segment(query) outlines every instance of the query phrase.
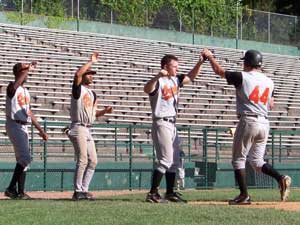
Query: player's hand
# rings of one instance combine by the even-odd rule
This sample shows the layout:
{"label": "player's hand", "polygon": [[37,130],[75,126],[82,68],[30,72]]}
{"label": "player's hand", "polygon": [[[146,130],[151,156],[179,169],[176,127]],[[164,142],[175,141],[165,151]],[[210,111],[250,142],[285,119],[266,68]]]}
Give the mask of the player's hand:
{"label": "player's hand", "polygon": [[99,57],[99,53],[98,52],[94,52],[91,56],[90,59],[92,63],[96,63],[98,61]]}
{"label": "player's hand", "polygon": [[29,71],[33,71],[36,67],[37,66],[37,62],[36,61],[32,61],[28,66]]}
{"label": "player's hand", "polygon": [[106,106],[104,107],[105,113],[112,113],[113,112],[113,108],[110,106]]}
{"label": "player's hand", "polygon": [[40,131],[39,134],[40,137],[42,137],[43,141],[47,141],[48,140],[48,136],[44,131]]}
{"label": "player's hand", "polygon": [[200,53],[199,60],[200,63],[202,63],[206,60],[205,59],[202,55],[202,53]]}
{"label": "player's hand", "polygon": [[165,77],[169,75],[167,71],[163,69],[157,74],[161,77]]}
{"label": "player's hand", "polygon": [[232,138],[233,137],[234,137],[236,129],[237,128],[229,128],[228,132]]}
{"label": "player's hand", "polygon": [[202,56],[204,60],[209,59],[213,57],[213,53],[209,50],[206,48],[204,48],[201,53],[201,57]]}

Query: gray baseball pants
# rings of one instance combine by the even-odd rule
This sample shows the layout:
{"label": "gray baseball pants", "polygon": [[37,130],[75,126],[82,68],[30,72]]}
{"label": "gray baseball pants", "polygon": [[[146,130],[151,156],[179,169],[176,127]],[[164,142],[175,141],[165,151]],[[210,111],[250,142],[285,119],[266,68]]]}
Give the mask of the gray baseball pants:
{"label": "gray baseball pants", "polygon": [[15,153],[16,161],[21,165],[26,168],[30,163],[31,161],[30,150],[29,146],[28,129],[27,125],[22,125],[10,119],[6,119],[6,126],[5,124],[7,134],[9,138],[13,145]]}
{"label": "gray baseball pants", "polygon": [[180,164],[180,141],[175,124],[170,122],[164,121],[161,119],[153,121],[152,126],[152,137],[156,152],[156,155],[158,162],[157,170],[164,174],[167,171],[172,172],[176,172],[176,171]]}
{"label": "gray baseball pants", "polygon": [[95,145],[94,141],[91,135],[90,128],[78,125],[72,125],[69,133],[69,137],[74,147],[76,159],[76,168],[74,178],[74,188],[76,192],[88,192],[89,186],[90,183],[94,174],[97,163],[97,157]]}
{"label": "gray baseball pants", "polygon": [[269,121],[264,117],[258,117],[242,116],[238,124],[234,137],[232,153],[232,165],[235,170],[240,169],[244,169],[245,167],[247,156],[249,161],[251,165],[256,171],[261,172],[261,168],[265,163],[264,158],[265,152],[269,131]]}

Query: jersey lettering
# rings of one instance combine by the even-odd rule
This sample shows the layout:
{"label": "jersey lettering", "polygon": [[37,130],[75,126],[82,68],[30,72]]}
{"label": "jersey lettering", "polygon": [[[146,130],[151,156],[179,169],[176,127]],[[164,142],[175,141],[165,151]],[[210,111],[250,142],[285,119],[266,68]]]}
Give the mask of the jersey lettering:
{"label": "jersey lettering", "polygon": [[83,97],[83,100],[84,108],[92,107],[92,101],[90,96],[87,92]]}
{"label": "jersey lettering", "polygon": [[261,97],[260,96],[260,100],[265,106],[268,100],[269,92],[269,88],[266,88]]}
{"label": "jersey lettering", "polygon": [[177,86],[170,87],[170,89],[166,84],[162,89],[162,98],[167,101],[174,96],[177,95],[178,91],[178,90]]}
{"label": "jersey lettering", "polygon": [[24,96],[24,95],[20,93],[17,97],[17,100],[20,107],[23,107],[24,105],[28,105],[30,101],[31,100],[27,97],[29,96]]}
{"label": "jersey lettering", "polygon": [[257,104],[260,102],[264,104],[265,106],[268,100],[269,92],[269,88],[266,88],[261,96],[260,95],[259,90],[259,86],[255,86],[255,87],[249,96],[249,100],[250,100]]}

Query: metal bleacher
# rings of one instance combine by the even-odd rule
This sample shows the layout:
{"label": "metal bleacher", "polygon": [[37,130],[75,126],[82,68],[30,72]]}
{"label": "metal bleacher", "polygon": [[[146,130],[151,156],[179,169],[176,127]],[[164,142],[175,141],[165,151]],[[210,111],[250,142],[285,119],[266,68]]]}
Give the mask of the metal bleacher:
{"label": "metal bleacher", "polygon": [[[92,86],[99,99],[99,107],[110,105],[114,107],[114,112],[100,119],[98,123],[119,124],[151,124],[151,115],[148,97],[143,91],[143,87],[146,81],[158,71],[161,57],[167,53],[175,54],[180,60],[180,73],[187,73],[194,65],[203,46],[189,45],[137,39],[98,34],[46,29],[4,24],[0,24],[0,85],[1,89],[0,106],[4,110],[5,100],[5,88],[9,81],[13,80],[12,68],[15,63],[21,61],[29,62],[33,60],[38,61],[38,68],[29,76],[26,86],[30,91],[31,95],[32,109],[36,116],[47,121],[68,122],[71,86],[74,74],[78,67],[85,63],[90,54],[94,51],[100,51],[100,61],[92,67],[98,72],[94,77],[95,82]],[[198,128],[202,127],[223,128],[234,127],[238,121],[235,115],[235,92],[234,87],[227,85],[226,81],[214,74],[209,64],[205,64],[199,77],[191,84],[185,86],[181,92],[178,120],[178,125],[196,127],[191,135],[195,143],[193,147],[195,151],[200,148],[202,135]],[[264,52],[264,71],[275,83],[275,109],[270,112],[271,128],[281,130],[296,130],[300,128],[300,122],[298,118],[300,111],[300,59],[296,57],[268,54]],[[241,70],[242,66],[240,58],[243,51],[218,47],[214,49],[217,60],[228,70]],[[55,140],[66,140],[66,136],[61,133],[61,125],[51,127],[49,135]],[[287,145],[300,145],[299,136],[287,135],[282,141]],[[109,132],[99,129],[94,129],[93,132],[100,137],[98,142],[104,138],[113,139]],[[141,142],[150,142],[149,133],[135,133],[134,137]],[[223,143],[230,144],[233,140],[227,132],[221,134]],[[0,137],[5,138],[4,127],[0,127]],[[121,129],[118,134],[127,138],[126,131]],[[181,135],[184,139],[187,135],[181,131]],[[3,110],[0,119],[5,119]]]}

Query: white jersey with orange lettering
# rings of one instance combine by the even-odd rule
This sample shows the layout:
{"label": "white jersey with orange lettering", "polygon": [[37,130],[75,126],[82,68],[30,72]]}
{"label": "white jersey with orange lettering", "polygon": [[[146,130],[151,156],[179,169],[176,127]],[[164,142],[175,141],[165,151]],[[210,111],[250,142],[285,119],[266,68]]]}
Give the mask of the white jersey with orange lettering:
{"label": "white jersey with orange lettering", "polygon": [[178,100],[179,94],[179,88],[182,87],[184,76],[173,76],[171,77],[161,77],[158,81],[157,85],[154,91],[149,94],[150,101],[152,112],[152,117],[153,121],[152,126],[152,137],[156,151],[158,161],[158,165],[157,169],[162,173],[165,173],[166,171],[175,172],[180,164],[180,142],[175,124],[176,120]]}
{"label": "white jersey with orange lettering", "polygon": [[30,164],[31,160],[29,145],[28,124],[32,123],[31,122],[31,118],[29,114],[30,112],[30,95],[28,91],[24,86],[20,86],[16,89],[14,93],[10,92],[9,86],[15,85],[12,81],[7,88],[6,105],[6,126],[5,124],[7,134],[14,147],[16,159],[19,164],[26,168]]}

